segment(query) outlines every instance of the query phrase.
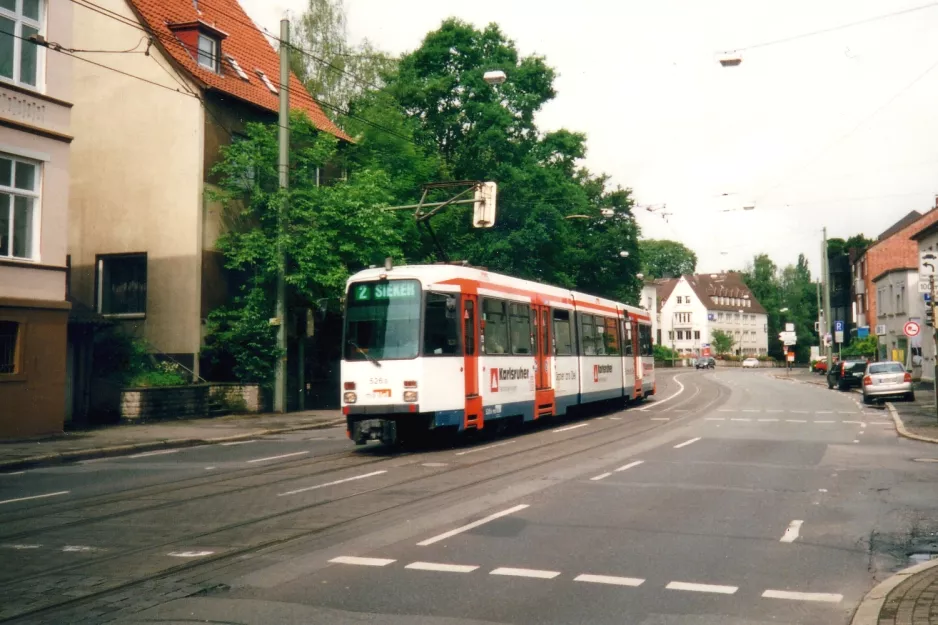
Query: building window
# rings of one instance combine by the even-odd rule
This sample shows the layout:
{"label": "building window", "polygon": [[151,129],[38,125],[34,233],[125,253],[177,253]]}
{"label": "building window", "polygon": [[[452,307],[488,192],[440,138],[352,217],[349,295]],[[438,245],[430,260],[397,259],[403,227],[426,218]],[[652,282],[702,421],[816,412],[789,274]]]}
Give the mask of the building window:
{"label": "building window", "polygon": [[682,303],[682,296],[676,296],[676,303],[678,304]]}
{"label": "building window", "polygon": [[41,30],[43,4],[42,0],[0,0],[0,78],[34,88],[39,86],[40,47],[28,40],[31,36],[40,34]]}
{"label": "building window", "polygon": [[20,348],[21,324],[14,321],[0,320],[0,375],[9,375],[19,373],[20,353]]}
{"label": "building window", "polygon": [[700,331],[694,331],[694,338],[695,340],[699,340],[700,338]]}
{"label": "building window", "polygon": [[691,302],[691,297],[689,296],[685,296],[685,303],[690,304]]}
{"label": "building window", "polygon": [[255,71],[269,91],[275,95],[278,93],[277,89],[263,71],[256,69]]}
{"label": "building window", "polygon": [[228,61],[230,65],[235,71],[240,78],[244,80],[249,82],[249,78],[240,66],[236,59],[232,55],[227,55],[225,57]]}
{"label": "building window", "polygon": [[684,340],[684,333],[682,330],[678,330],[677,333],[677,340]]}
{"label": "building window", "polygon": [[36,214],[38,210],[41,168],[39,164],[25,161],[0,153],[0,257],[27,259],[35,259],[38,248],[36,240],[37,230],[34,226],[38,223]]}
{"label": "building window", "polygon": [[99,257],[97,263],[97,312],[106,315],[144,316],[146,312],[147,286],[147,255],[143,254],[114,255]]}
{"label": "building window", "polygon": [[218,51],[219,41],[204,34],[199,34],[198,41],[198,48],[197,63],[201,66],[216,72],[218,71]]}
{"label": "building window", "polygon": [[675,339],[675,335],[674,331],[669,331],[668,333],[668,337],[670,341],[674,341]]}

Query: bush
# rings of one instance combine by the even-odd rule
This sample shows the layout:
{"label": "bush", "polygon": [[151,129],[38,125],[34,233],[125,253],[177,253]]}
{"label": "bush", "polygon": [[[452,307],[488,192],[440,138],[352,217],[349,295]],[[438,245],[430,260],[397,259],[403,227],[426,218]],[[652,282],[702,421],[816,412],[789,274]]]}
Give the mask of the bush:
{"label": "bush", "polygon": [[654,345],[653,348],[654,360],[676,360],[681,358],[680,354],[672,349],[662,345]]}
{"label": "bush", "polygon": [[112,327],[95,335],[94,342],[93,364],[95,376],[105,380],[116,386],[169,386],[184,385],[188,383],[188,375],[179,364],[171,361],[157,362],[147,348],[147,344],[142,340],[129,336],[118,328]]}
{"label": "bush", "polygon": [[177,386],[188,384],[187,378],[179,363],[165,361],[159,363],[154,369],[141,372],[129,379],[129,386],[134,387],[154,387]]}

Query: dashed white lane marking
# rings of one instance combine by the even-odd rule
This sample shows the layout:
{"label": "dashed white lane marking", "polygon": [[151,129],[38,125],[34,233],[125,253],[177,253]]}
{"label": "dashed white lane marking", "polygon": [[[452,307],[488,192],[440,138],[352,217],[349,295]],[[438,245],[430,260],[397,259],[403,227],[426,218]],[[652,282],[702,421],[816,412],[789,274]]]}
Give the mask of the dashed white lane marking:
{"label": "dashed white lane marking", "polygon": [[427,546],[446,539],[450,537],[469,530],[502,517],[519,511],[528,508],[529,504],[520,504],[513,507],[493,514],[468,524],[417,543],[418,546]]}
{"label": "dashed white lane marking", "polygon": [[833,414],[833,411],[816,411],[816,414]]}
{"label": "dashed white lane marking", "polygon": [[836,423],[836,421],[832,420],[817,420],[813,422],[819,424],[827,424]]}
{"label": "dashed white lane marking", "polygon": [[804,410],[791,410],[790,412],[794,414],[808,414],[808,411]]}
{"label": "dashed white lane marking", "polygon": [[447,463],[439,462],[430,462],[426,463],[422,463],[421,466],[431,468],[435,468],[447,466]]}
{"label": "dashed white lane marking", "polygon": [[341,556],[329,560],[330,563],[346,564],[353,565],[367,566],[384,567],[396,561],[393,559],[371,558],[363,557]]}
{"label": "dashed white lane marking", "polygon": [[755,413],[760,412],[760,410],[754,409],[745,409],[741,411],[745,413]]}
{"label": "dashed white lane marking", "polygon": [[623,418],[619,417],[610,417],[610,420],[620,420]]}
{"label": "dashed white lane marking", "polygon": [[0,505],[17,502],[52,497],[64,495],[69,493],[71,491],[57,491],[59,492],[48,493],[39,495],[23,497],[12,499],[0,501]]}
{"label": "dashed white lane marking", "polygon": [[690,411],[687,409],[674,409],[675,412],[685,412]]}
{"label": "dashed white lane marking", "polygon": [[205,470],[213,470],[217,467],[213,466],[208,466],[210,467],[205,467]]}
{"label": "dashed white lane marking", "polygon": [[847,411],[838,411],[838,414],[845,415],[857,414],[855,412]]}
{"label": "dashed white lane marking", "polygon": [[781,413],[785,411],[781,409],[780,409],[770,409],[765,411],[768,413]]}
{"label": "dashed white lane marking", "polygon": [[23,550],[27,550],[38,549],[43,545],[39,544],[4,544],[0,546],[0,548],[8,549]]}
{"label": "dashed white lane marking", "polygon": [[739,588],[735,586],[729,586],[705,584],[692,583],[673,581],[666,586],[667,589],[676,590],[680,590],[696,592],[702,592],[733,595]]}
{"label": "dashed white lane marking", "polygon": [[807,420],[795,419],[786,419],[786,422],[791,423],[807,423]]}
{"label": "dashed white lane marking", "polygon": [[741,422],[749,422],[753,419],[749,418],[731,418],[730,421]]}
{"label": "dashed white lane marking", "polygon": [[702,437],[697,437],[688,440],[682,443],[675,445],[674,446],[675,449],[679,449],[692,444],[702,439],[700,438]]}
{"label": "dashed white lane marking", "polygon": [[0,477],[22,475],[26,473],[26,471],[17,471],[19,472],[1,473],[0,472]]}
{"label": "dashed white lane marking", "polygon": [[270,457],[261,458],[249,460],[248,459],[247,463],[255,463],[262,462],[279,459],[303,455],[310,453],[309,451],[301,451]]}
{"label": "dashed white lane marking", "polygon": [[658,421],[670,421],[670,418],[660,417],[653,417],[649,420]]}
{"label": "dashed white lane marking", "polygon": [[510,440],[512,441],[506,441],[485,446],[459,452],[454,455],[460,456],[482,451],[514,443],[518,441]]}
{"label": "dashed white lane marking", "polygon": [[91,546],[81,545],[67,545],[61,548],[61,552],[69,552],[86,553],[96,551],[99,549]]}
{"label": "dashed white lane marking", "polygon": [[221,446],[232,446],[248,444],[258,442],[257,439],[241,441],[236,441],[221,443]]}
{"label": "dashed white lane marking", "polygon": [[817,490],[819,491],[817,492],[826,493],[829,491],[826,489],[822,488]]}
{"label": "dashed white lane marking", "polygon": [[859,440],[855,439],[851,442],[855,443],[859,443]]}
{"label": "dashed white lane marking", "polygon": [[731,409],[719,409],[719,412],[735,412],[735,410]]}
{"label": "dashed white lane marking", "polygon": [[560,575],[560,571],[554,571],[530,569],[503,567],[499,567],[490,572],[491,575],[512,576],[545,579],[553,579]]}
{"label": "dashed white lane marking", "polygon": [[293,490],[278,494],[278,496],[286,496],[310,491],[347,482],[363,479],[387,473],[386,469],[351,477],[311,486]]}
{"label": "dashed white lane marking", "polygon": [[637,460],[639,461],[634,461],[625,465],[614,470],[614,472],[621,472],[642,464],[645,462],[641,460]]}
{"label": "dashed white lane marking", "polygon": [[173,557],[188,558],[203,557],[214,554],[214,551],[206,550],[200,551],[187,551],[171,552],[166,555]]}
{"label": "dashed white lane marking", "polygon": [[583,427],[587,427],[588,423],[579,424],[560,428],[552,431],[554,433],[559,433],[568,431]]}
{"label": "dashed white lane marking", "polygon": [[709,418],[705,418],[706,421],[725,421],[726,419],[727,418],[721,417],[717,418],[711,417]]}
{"label": "dashed white lane marking", "polygon": [[573,579],[576,581],[623,586],[637,587],[644,583],[645,579],[602,575],[582,574]]}
{"label": "dashed white lane marking", "polygon": [[443,572],[464,573],[469,573],[477,570],[480,566],[468,565],[460,565],[440,563],[422,562],[417,561],[405,566],[406,569]]}
{"label": "dashed white lane marking", "polygon": [[799,536],[800,530],[804,522],[803,520],[793,520],[785,531],[780,541],[784,543],[793,543]]}
{"label": "dashed white lane marking", "polygon": [[846,424],[852,424],[861,425],[865,426],[865,422],[861,421],[852,421],[844,420],[843,423]]}
{"label": "dashed white lane marking", "polygon": [[772,598],[793,600],[837,603],[843,600],[842,594],[824,593],[811,593],[787,591],[775,590],[766,590],[762,595],[763,598]]}
{"label": "dashed white lane marking", "polygon": [[603,479],[611,475],[611,472],[607,472],[596,476],[589,479],[592,481],[598,481]]}
{"label": "dashed white lane marking", "polygon": [[181,449],[169,449],[165,450],[159,450],[140,453],[127,456],[126,457],[131,459],[136,458],[140,458],[152,456],[163,455],[178,453]]}
{"label": "dashed white lane marking", "polygon": [[757,420],[760,422],[777,422],[781,421],[777,418],[761,418]]}
{"label": "dashed white lane marking", "polygon": [[677,379],[682,374],[678,374],[672,379],[680,386],[679,390],[674,393],[666,398],[660,401],[655,401],[650,405],[646,407],[638,409],[638,411],[646,411],[655,406],[660,405],[676,397],[681,394],[684,390],[684,385]]}

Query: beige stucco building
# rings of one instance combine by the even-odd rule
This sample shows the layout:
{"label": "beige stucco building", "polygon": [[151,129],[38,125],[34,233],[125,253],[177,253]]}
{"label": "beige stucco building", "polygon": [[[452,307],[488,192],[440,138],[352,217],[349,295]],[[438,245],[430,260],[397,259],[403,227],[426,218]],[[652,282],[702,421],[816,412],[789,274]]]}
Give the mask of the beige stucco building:
{"label": "beige stucco building", "polygon": [[[204,320],[210,310],[227,299],[227,291],[221,258],[214,246],[224,222],[217,206],[205,198],[220,147],[233,141],[250,121],[277,121],[279,56],[235,0],[217,0],[203,4],[189,0],[99,0],[104,12],[75,8],[75,48],[135,51],[95,59],[108,68],[83,63],[75,67],[76,94],[72,125],[75,132],[71,192],[72,219],[69,234],[72,274],[72,296],[146,341],[152,352],[169,356],[199,376]],[[346,138],[315,104],[294,76],[290,84],[291,108],[304,110],[321,130]]]}
{"label": "beige stucco building", "polygon": [[0,438],[31,436],[61,431],[64,423],[66,374],[66,338],[69,306],[66,299],[67,249],[73,62],[68,56],[39,46],[30,38],[36,36],[71,47],[73,3],[42,0],[18,0],[0,5]]}

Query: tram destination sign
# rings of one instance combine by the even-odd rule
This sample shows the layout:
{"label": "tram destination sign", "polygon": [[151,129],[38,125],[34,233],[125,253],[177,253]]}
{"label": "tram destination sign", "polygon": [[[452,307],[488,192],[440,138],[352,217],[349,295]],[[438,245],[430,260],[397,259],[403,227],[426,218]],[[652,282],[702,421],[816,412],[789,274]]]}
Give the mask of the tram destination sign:
{"label": "tram destination sign", "polygon": [[418,296],[417,282],[409,280],[374,283],[357,284],[353,286],[353,299],[358,302],[367,301],[380,301],[396,299],[412,299]]}

